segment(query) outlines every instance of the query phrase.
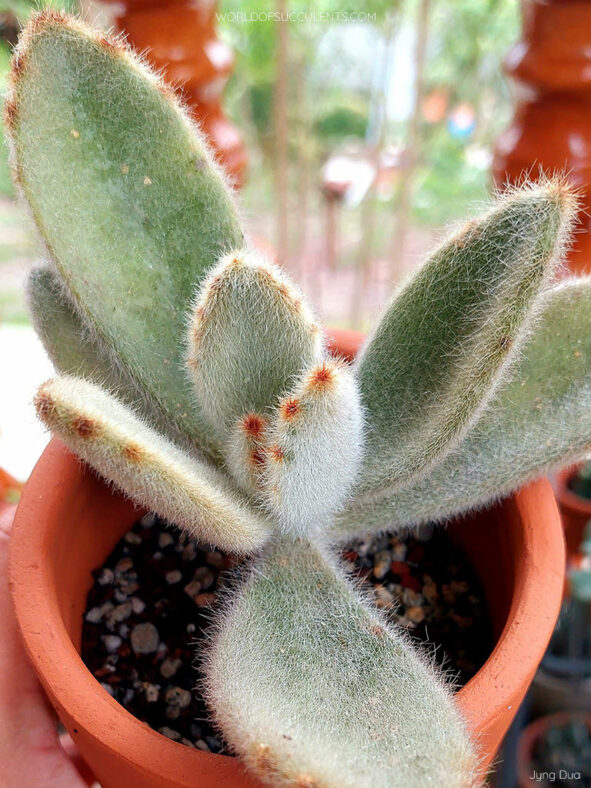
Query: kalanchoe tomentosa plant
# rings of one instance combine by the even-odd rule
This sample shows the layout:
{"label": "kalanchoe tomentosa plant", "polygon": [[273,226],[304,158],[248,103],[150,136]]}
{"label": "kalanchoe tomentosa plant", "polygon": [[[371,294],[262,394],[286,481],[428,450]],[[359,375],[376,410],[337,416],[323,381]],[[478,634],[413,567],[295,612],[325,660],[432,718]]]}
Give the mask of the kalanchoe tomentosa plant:
{"label": "kalanchoe tomentosa plant", "polygon": [[226,741],[260,777],[275,785],[326,788],[464,788],[477,782],[478,751],[444,681],[428,659],[361,597],[337,564],[338,546],[352,536],[446,518],[486,504],[553,466],[582,457],[591,449],[591,282],[585,279],[555,283],[556,268],[574,213],[574,198],[561,180],[511,193],[444,242],[394,299],[353,367],[329,355],[311,312],[284,275],[248,249],[230,192],[199,135],[170,91],[123,45],[58,14],[34,17],[15,52],[6,113],[16,179],[45,243],[48,262],[32,273],[27,289],[35,325],[61,375],[41,386],[35,401],[40,418],[76,453],[119,488],[206,543],[256,557],[217,621],[205,667],[207,700]]}

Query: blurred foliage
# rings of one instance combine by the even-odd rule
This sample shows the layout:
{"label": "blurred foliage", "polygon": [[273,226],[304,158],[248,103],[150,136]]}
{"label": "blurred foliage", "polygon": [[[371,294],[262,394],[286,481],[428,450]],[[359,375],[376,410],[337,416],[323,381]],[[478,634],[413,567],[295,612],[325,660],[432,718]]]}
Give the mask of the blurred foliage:
{"label": "blurred foliage", "polygon": [[466,146],[464,141],[451,137],[444,127],[439,125],[425,131],[422,142],[421,155],[416,186],[413,201],[413,215],[415,220],[422,224],[438,227],[465,214],[469,205],[482,200],[486,195],[490,179],[488,168],[471,165],[466,159]]}
{"label": "blurred foliage", "polygon": [[330,138],[337,140],[349,137],[353,137],[364,138],[367,128],[367,114],[363,112],[361,108],[356,108],[349,106],[336,106],[317,119],[314,125],[315,130],[321,137]]}
{"label": "blurred foliage", "polygon": [[[519,4],[512,0],[439,0],[431,3],[425,93],[444,91],[447,103],[445,116],[435,123],[422,122],[418,169],[412,201],[412,218],[415,223],[437,226],[466,214],[473,200],[483,199],[489,189],[490,152],[496,138],[511,117],[510,91],[501,71],[502,60],[519,35]],[[362,153],[372,112],[372,83],[365,73],[379,60],[375,47],[368,62],[364,55],[369,45],[363,39],[372,36],[376,45],[385,40],[392,25],[412,39],[418,0],[404,0],[398,3],[369,0],[362,10],[376,20],[344,23],[329,22],[331,13],[359,11],[359,5],[338,0],[320,0],[313,4],[299,0],[288,1],[289,12],[308,14],[308,21],[297,20],[288,23],[290,159],[293,171],[289,176],[292,192],[300,200],[297,182],[304,177],[304,167],[311,169],[305,176],[316,187],[323,159],[355,138]],[[273,187],[263,194],[258,186],[260,169],[272,169],[274,148],[273,109],[276,70],[275,65],[276,23],[271,21],[247,21],[252,15],[273,13],[278,5],[271,0],[221,0],[219,9],[229,15],[219,22],[222,34],[236,51],[235,72],[226,91],[226,107],[234,122],[245,131],[251,158],[251,183],[245,193],[259,212],[264,205],[271,211],[274,203]],[[475,114],[475,130],[463,138],[450,133],[447,116],[458,104],[468,104]],[[396,150],[404,147],[408,124],[397,119],[389,122],[384,143]],[[358,43],[351,44],[350,28],[354,25]],[[396,207],[395,193],[389,201],[392,213]],[[310,204],[319,203],[315,192]],[[243,13],[242,20],[231,17]]]}
{"label": "blurred foliage", "polygon": [[[289,110],[290,128],[301,130],[302,116],[306,116],[307,139],[303,141],[300,133],[292,134],[290,142],[297,155],[302,144],[315,149],[320,157],[327,152],[315,135],[339,137],[339,125],[343,126],[343,135],[363,136],[367,122],[367,96],[352,95],[331,72],[341,76],[347,65],[352,71],[359,70],[355,52],[339,52],[335,62],[327,64],[320,75],[316,66],[318,45],[331,27],[345,27],[352,22],[329,21],[360,13],[358,3],[345,0],[319,0],[313,4],[302,0],[288,0],[287,5],[290,16],[288,36],[289,44]],[[276,73],[275,61],[277,22],[267,17],[277,12],[277,3],[273,0],[220,0],[220,26],[223,36],[233,48],[236,56],[236,66],[225,96],[227,110],[238,126],[245,130],[248,142],[257,144],[264,156],[271,157],[273,145],[273,103]],[[381,26],[401,0],[369,0],[364,4],[362,13],[377,20],[366,24]]]}
{"label": "blurred foliage", "polygon": [[[444,119],[434,124],[422,123],[419,169],[413,201],[413,219],[418,222],[437,225],[465,212],[468,202],[485,194],[489,183],[485,157],[469,157],[469,150],[489,149],[510,116],[510,99],[500,66],[503,57],[518,35],[518,4],[511,0],[441,0],[431,3],[429,42],[425,92],[444,89],[450,110],[459,103],[469,103],[476,115],[476,130],[465,139],[453,138]],[[302,165],[311,169],[311,184],[325,157],[351,139],[365,139],[372,107],[371,70],[376,59],[362,56],[373,43],[383,41],[394,20],[396,28],[412,28],[418,0],[369,0],[363,5],[361,21],[337,21],[360,12],[359,3],[347,0],[287,0],[291,20],[288,24],[290,158],[300,178]],[[278,7],[276,0],[221,0],[219,26],[236,53],[236,68],[225,95],[228,112],[246,136],[254,167],[273,167],[276,22],[272,17]],[[50,5],[76,9],[77,0],[0,0],[0,93],[5,91],[9,53],[15,29],[34,8]],[[388,127],[385,143],[397,147],[404,146],[406,124],[393,121]],[[5,154],[0,157],[0,194],[12,193]],[[266,195],[267,206],[273,206],[272,188]],[[257,205],[262,194],[256,189]]]}
{"label": "blurred foliage", "polygon": [[483,99],[482,90],[506,98],[507,92],[500,66],[502,59],[517,38],[519,30],[518,3],[508,0],[462,0],[458,2],[448,1],[432,3],[430,46],[428,65],[427,82],[433,85],[445,85],[458,100],[469,101],[479,104]]}
{"label": "blurred foliage", "polygon": [[[291,228],[290,235],[296,248],[301,241],[305,212],[316,233],[322,233],[322,200],[318,186],[322,164],[331,154],[352,150],[361,157],[369,152],[368,131],[375,120],[376,72],[380,49],[394,33],[394,48],[412,58],[413,32],[419,0],[369,0],[360,8],[358,0],[285,0],[292,19],[288,23],[288,61],[289,183]],[[472,202],[485,196],[489,188],[489,161],[492,144],[511,116],[510,92],[501,72],[502,59],[519,35],[519,4],[513,0],[431,0],[425,94],[444,93],[446,106],[443,116],[433,122],[422,121],[417,169],[412,198],[412,220],[416,225],[437,226],[466,214]],[[275,145],[274,126],[274,99],[276,78],[277,0],[219,0],[219,31],[234,50],[237,62],[224,99],[228,114],[245,136],[251,162],[250,180],[244,192],[247,213],[267,227],[275,206],[273,175]],[[78,0],[0,0],[0,93],[5,91],[9,54],[14,32],[35,7],[51,5],[75,9]],[[398,197],[394,175],[391,189],[375,201],[379,215],[373,254],[387,253]],[[397,155],[405,148],[409,120],[392,116],[385,131],[383,144]],[[463,137],[450,132],[449,115],[457,105],[469,105],[475,115],[475,130]],[[360,207],[347,210],[341,226],[345,234],[351,230],[350,245],[359,242]],[[12,194],[5,151],[0,156],[0,194]],[[412,80],[412,72],[401,78],[407,93]],[[355,256],[348,248],[342,257],[353,264]],[[343,22],[343,16],[361,13],[364,17]],[[395,57],[395,72],[401,65]]]}
{"label": "blurred foliage", "polygon": [[465,102],[473,108],[476,120],[475,131],[465,139],[453,138],[446,125],[446,119],[432,126],[423,123],[420,154],[420,174],[413,203],[415,219],[425,224],[438,225],[464,214],[469,204],[484,197],[489,188],[488,156],[470,157],[470,152],[490,152],[497,137],[510,120],[512,108],[509,88],[501,69],[502,60],[519,35],[518,4],[505,0],[464,0],[457,2],[434,3],[431,17],[425,93],[440,88],[446,92],[449,107]]}

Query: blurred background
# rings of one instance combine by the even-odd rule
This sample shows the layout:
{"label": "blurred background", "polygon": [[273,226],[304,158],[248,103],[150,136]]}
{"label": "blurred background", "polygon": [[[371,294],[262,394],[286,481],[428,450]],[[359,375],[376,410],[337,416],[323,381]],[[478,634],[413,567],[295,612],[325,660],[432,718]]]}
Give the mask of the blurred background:
{"label": "blurred background", "polygon": [[[494,182],[517,181],[524,170],[536,175],[540,167],[564,169],[583,191],[582,231],[590,223],[591,145],[591,2],[569,0],[366,0],[363,7],[341,0],[200,0],[196,2],[62,0],[58,7],[82,13],[92,24],[121,31],[179,89],[211,140],[212,147],[239,193],[254,245],[281,264],[296,278],[326,325],[367,331],[396,288],[454,223],[464,218],[489,197]],[[498,788],[530,785],[530,768],[546,765],[580,777],[550,780],[553,786],[591,788],[591,721],[579,715],[591,712],[591,524],[591,464],[564,473],[555,483],[567,531],[571,595],[566,598],[553,641],[499,757],[494,783]],[[22,285],[31,266],[42,254],[26,214],[15,198],[5,144],[0,147],[0,360],[3,376],[0,391],[0,467],[24,481],[47,442],[29,404],[38,385],[51,374],[51,365],[29,324]],[[10,54],[22,23],[44,1],[0,0],[0,92],[6,92]],[[569,263],[577,271],[591,258],[590,233],[579,232]],[[521,17],[527,5],[532,12],[529,26]],[[513,77],[512,88],[502,65]]]}
{"label": "blurred background", "polygon": [[[5,91],[11,50],[23,22],[35,7],[50,5],[82,12],[92,23],[125,31],[136,47],[149,55],[192,104],[202,107],[196,113],[230,173],[241,186],[241,199],[255,244],[286,267],[299,282],[327,325],[367,330],[401,278],[406,276],[451,223],[465,216],[490,192],[492,145],[511,116],[510,91],[501,69],[502,58],[520,33],[519,6],[515,0],[387,0],[367,0],[361,12],[356,5],[338,0],[278,2],[274,0],[223,0],[218,4],[206,2],[201,27],[193,19],[170,30],[170,22],[159,12],[144,11],[150,3],[127,3],[129,14],[117,17],[118,4],[71,0],[56,3],[0,0],[0,90]],[[51,370],[29,325],[23,297],[23,280],[40,251],[28,220],[14,196],[5,144],[0,147],[0,355],[4,369],[19,369],[0,405],[0,466],[25,479],[41,449],[43,438],[27,409],[34,387]],[[203,61],[194,53],[201,47],[207,49]]]}
{"label": "blurred background", "polygon": [[[277,3],[273,0],[223,0],[217,7],[217,36],[232,49],[235,60],[231,74],[226,74],[225,51],[218,52],[220,74],[225,84],[221,100],[226,116],[241,135],[248,159],[241,196],[253,232],[301,282],[328,324],[366,328],[375,310],[387,300],[395,282],[409,271],[446,225],[464,216],[490,189],[491,147],[512,114],[509,91],[501,71],[502,59],[519,34],[519,8],[515,0],[470,0],[439,2],[424,0],[368,0],[362,11],[339,0],[324,0],[313,4],[302,2]],[[37,249],[14,199],[5,153],[0,164],[2,289],[0,293],[0,319],[4,322],[26,322],[21,281]],[[36,3],[0,0],[0,84],[5,86],[11,47],[21,22]],[[109,24],[109,6],[85,2],[82,9],[89,19]],[[292,20],[282,25],[267,16],[283,11]],[[362,293],[354,285],[360,268],[366,285]],[[72,0],[64,5],[75,9],[79,4]]]}

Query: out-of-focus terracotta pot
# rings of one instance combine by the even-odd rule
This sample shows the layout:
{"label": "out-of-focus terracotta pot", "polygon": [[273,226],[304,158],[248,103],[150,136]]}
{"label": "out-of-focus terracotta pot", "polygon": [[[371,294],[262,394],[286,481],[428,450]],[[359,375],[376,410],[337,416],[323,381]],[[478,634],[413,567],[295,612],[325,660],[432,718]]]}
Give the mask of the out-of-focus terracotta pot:
{"label": "out-of-focus terracotta pot", "polygon": [[553,479],[556,496],[561,513],[568,555],[573,556],[578,552],[582,539],[585,525],[591,518],[591,501],[578,495],[570,489],[570,482],[576,474],[581,466],[577,465],[557,473]]}
{"label": "out-of-focus terracotta pot", "polygon": [[[260,783],[245,773],[239,759],[196,751],[167,739],[133,717],[105,691],[86,668],[79,655],[83,614],[94,568],[100,566],[113,547],[140,514],[129,501],[116,494],[54,439],[42,456],[25,487],[13,529],[10,578],[17,617],[30,658],[56,711],[103,788],[195,788],[260,788]],[[457,693],[458,704],[480,744],[484,769],[488,766],[513,718],[547,646],[560,607],[564,568],[564,547],[561,523],[549,481],[540,479],[489,510],[450,524],[450,537],[465,550],[483,584],[497,644],[483,668]],[[339,332],[336,347],[343,355],[352,355],[359,346],[359,334]]]}
{"label": "out-of-focus terracotta pot", "polygon": [[507,183],[519,183],[526,175],[536,181],[542,172],[547,175],[559,171],[567,173],[569,181],[577,187],[580,199],[579,223],[566,261],[574,272],[591,272],[591,157],[588,141],[591,137],[591,115],[588,108],[591,95],[591,4],[585,0],[523,0],[523,36],[510,51],[505,62],[505,70],[516,84],[514,118],[497,141],[493,165],[493,175],[497,186],[502,187]]}
{"label": "out-of-focus terracotta pot", "polygon": [[[531,788],[533,782],[531,776],[534,770],[534,749],[539,741],[552,727],[562,725],[571,721],[584,722],[591,731],[591,714],[584,714],[568,712],[562,712],[539,718],[527,726],[521,735],[517,752],[517,773],[519,788]],[[541,778],[534,783],[540,788],[550,788],[555,784],[555,780]],[[575,785],[576,780],[571,784]]]}

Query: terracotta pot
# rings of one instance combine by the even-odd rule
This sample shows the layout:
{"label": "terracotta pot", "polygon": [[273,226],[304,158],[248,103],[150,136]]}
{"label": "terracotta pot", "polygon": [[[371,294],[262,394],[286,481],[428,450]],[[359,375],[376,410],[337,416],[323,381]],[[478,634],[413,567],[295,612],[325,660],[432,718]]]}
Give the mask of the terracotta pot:
{"label": "terracotta pot", "polygon": [[[91,570],[101,565],[118,540],[141,514],[132,504],[116,494],[54,439],[44,452],[25,487],[13,529],[10,578],[16,612],[28,653],[57,713],[104,788],[131,786],[138,788],[243,788],[261,786],[258,781],[246,775],[238,759],[196,751],[167,739],[133,717],[101,688],[79,657],[82,622],[87,593],[92,584]],[[483,584],[497,643],[485,665],[457,695],[458,703],[476,736],[483,754],[483,769],[488,766],[513,718],[547,646],[560,608],[564,567],[564,546],[560,519],[549,482],[540,479],[489,510],[449,525],[450,537],[465,550]],[[338,348],[344,355],[357,349],[360,335],[340,332]]]}
{"label": "terracotta pot", "polygon": [[505,70],[515,83],[515,113],[510,125],[497,140],[493,164],[493,176],[498,187],[502,187],[507,183],[519,183],[525,174],[536,180],[543,173],[566,172],[569,180],[578,189],[579,205],[577,230],[567,256],[569,267],[578,274],[591,272],[591,155],[587,142],[591,137],[591,116],[588,110],[591,96],[591,4],[583,0],[528,0],[523,2],[523,37],[510,51],[505,61]]}
{"label": "terracotta pot", "polygon": [[570,489],[570,482],[576,474],[581,466],[577,465],[562,471],[555,475],[553,482],[556,496],[561,513],[567,548],[568,555],[572,556],[578,553],[586,523],[591,519],[591,501],[578,495]]}
{"label": "terracotta pot", "polygon": [[571,721],[584,721],[591,730],[591,715],[568,712],[564,712],[542,717],[529,724],[522,733],[519,741],[517,753],[517,773],[519,788],[530,788],[534,784],[540,788],[550,788],[556,781],[532,781],[531,776],[533,772],[533,753],[538,741],[552,726],[565,724]]}
{"label": "terracotta pot", "polygon": [[337,354],[350,361],[354,358],[366,336],[359,332],[349,330],[332,328],[328,333],[328,348],[331,353]]}

